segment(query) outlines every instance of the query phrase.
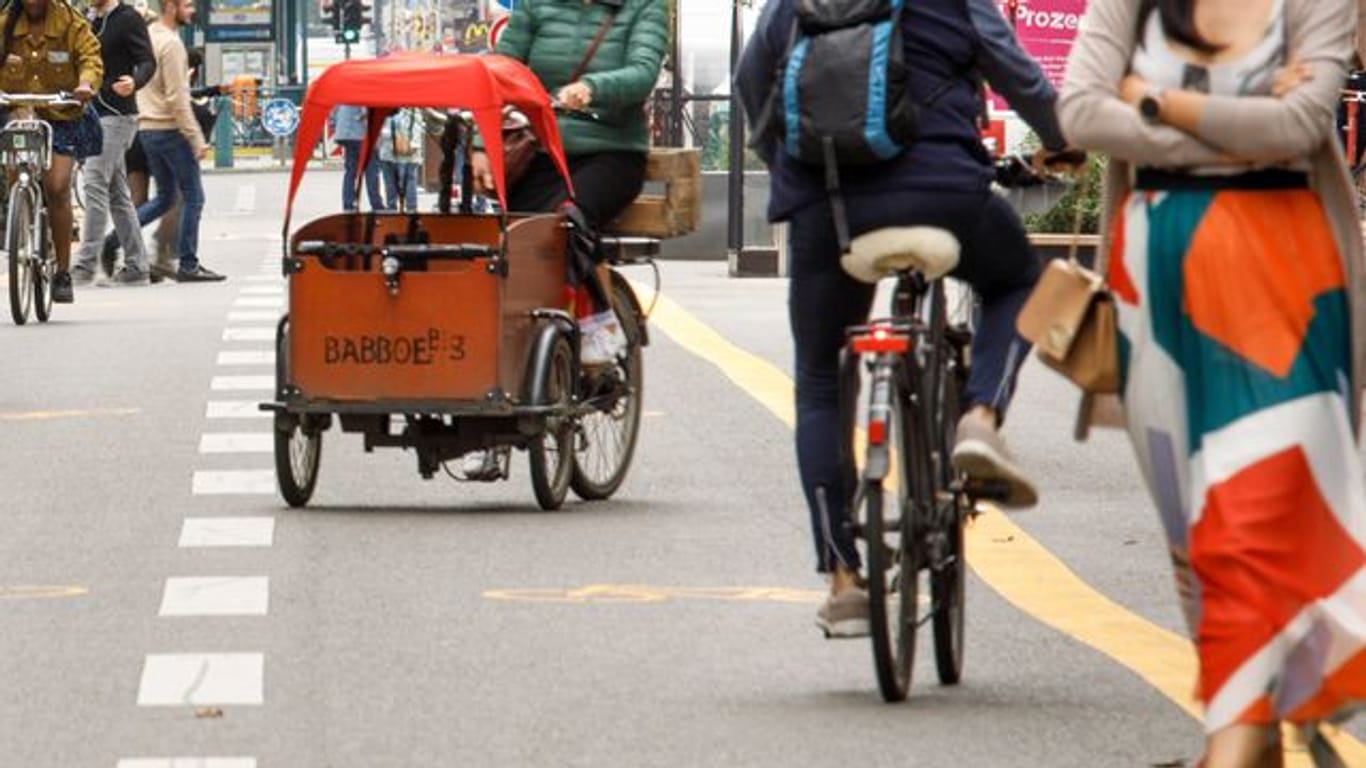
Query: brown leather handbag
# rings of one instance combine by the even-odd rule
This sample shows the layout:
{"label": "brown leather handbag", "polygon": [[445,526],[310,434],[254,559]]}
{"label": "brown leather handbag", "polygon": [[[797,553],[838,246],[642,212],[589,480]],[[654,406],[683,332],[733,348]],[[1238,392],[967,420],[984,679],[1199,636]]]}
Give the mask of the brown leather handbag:
{"label": "brown leather handbag", "polygon": [[[513,188],[525,173],[540,150],[540,144],[526,117],[511,107],[504,111],[502,133],[504,157],[504,170],[507,187]],[[573,72],[566,84],[570,84],[579,80],[596,54],[613,24],[617,11],[617,7],[609,7],[606,15],[583,58]]]}
{"label": "brown leather handbag", "polygon": [[1116,393],[1119,389],[1118,340],[1117,313],[1113,298],[1099,275],[1070,258],[1050,261],[1017,319],[1017,327],[1022,336],[1034,343],[1040,360],[1075,383],[1085,392],[1093,394]]}
{"label": "brown leather handbag", "polygon": [[1017,329],[1023,337],[1034,343],[1040,360],[1069,379],[1088,394],[1114,394],[1120,388],[1117,308],[1102,276],[1080,264],[1077,257],[1082,212],[1078,206],[1068,259],[1050,261],[1017,318]]}

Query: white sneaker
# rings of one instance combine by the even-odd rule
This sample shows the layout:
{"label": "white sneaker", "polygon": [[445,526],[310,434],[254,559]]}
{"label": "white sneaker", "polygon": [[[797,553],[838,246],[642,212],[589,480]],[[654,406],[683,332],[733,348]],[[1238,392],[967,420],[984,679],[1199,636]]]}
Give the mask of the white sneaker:
{"label": "white sneaker", "polygon": [[628,342],[618,319],[613,311],[609,310],[578,320],[581,334],[580,363],[584,365],[605,365],[613,362],[627,350]]}
{"label": "white sneaker", "polygon": [[474,481],[490,481],[502,479],[503,475],[502,464],[499,450],[479,450],[465,454],[461,463],[461,472],[466,479]]}

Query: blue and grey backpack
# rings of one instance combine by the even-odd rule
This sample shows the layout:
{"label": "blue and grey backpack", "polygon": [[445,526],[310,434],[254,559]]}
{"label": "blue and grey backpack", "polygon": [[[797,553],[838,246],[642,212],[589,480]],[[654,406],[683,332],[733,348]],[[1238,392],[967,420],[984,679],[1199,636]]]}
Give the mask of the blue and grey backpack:
{"label": "blue and grey backpack", "polygon": [[786,154],[799,161],[818,166],[862,166],[885,162],[902,153],[916,137],[918,125],[917,109],[910,95],[900,24],[904,0],[796,0],[796,18],[788,54],[779,74],[780,99],[773,117]]}
{"label": "blue and grey backpack", "polygon": [[919,126],[918,108],[909,91],[909,71],[905,64],[901,19],[905,0],[795,0],[796,13],[788,49],[775,74],[774,83],[758,119],[752,140],[757,148],[776,138],[787,156],[798,162],[822,169],[841,252],[850,250],[849,228],[839,181],[839,167],[871,166],[891,160],[904,152],[917,137]]}

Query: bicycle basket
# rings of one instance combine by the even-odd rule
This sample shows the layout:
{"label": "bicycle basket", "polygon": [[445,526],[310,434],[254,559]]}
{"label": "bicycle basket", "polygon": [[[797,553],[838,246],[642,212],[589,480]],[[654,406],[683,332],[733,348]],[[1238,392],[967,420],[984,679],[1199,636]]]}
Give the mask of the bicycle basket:
{"label": "bicycle basket", "polygon": [[31,167],[44,169],[48,168],[51,149],[51,128],[45,121],[14,121],[4,127],[0,132],[0,164],[12,168],[26,164]]}

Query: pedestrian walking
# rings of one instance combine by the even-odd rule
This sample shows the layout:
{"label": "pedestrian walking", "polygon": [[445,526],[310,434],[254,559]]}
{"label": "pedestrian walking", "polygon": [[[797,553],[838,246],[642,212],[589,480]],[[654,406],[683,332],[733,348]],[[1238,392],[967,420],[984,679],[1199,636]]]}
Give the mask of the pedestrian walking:
{"label": "pedestrian walking", "polygon": [[[341,105],[334,110],[330,118],[334,142],[342,147],[344,163],[342,198],[344,211],[357,211],[359,202],[356,187],[361,147],[367,131],[367,110],[361,107]],[[381,211],[384,207],[384,201],[381,193],[379,177],[379,166],[374,152],[372,152],[363,171],[365,189],[372,209]]]}
{"label": "pedestrian walking", "polygon": [[1109,154],[1105,241],[1099,262],[1118,305],[1123,398],[1131,441],[1167,533],[1180,596],[1201,663],[1197,694],[1205,707],[1206,766],[1281,765],[1280,723],[1310,727],[1310,751],[1319,766],[1342,765],[1314,726],[1366,703],[1366,489],[1356,447],[1366,353],[1366,270],[1351,184],[1333,132],[1333,115],[1353,48],[1357,0],[1090,0],[1071,59],[1059,108],[1064,132],[1073,143]]}
{"label": "pedestrian walking", "polygon": [[105,74],[104,83],[93,102],[104,134],[101,153],[86,160],[84,170],[85,217],[76,264],[71,271],[75,284],[90,283],[96,274],[96,257],[103,255],[107,264],[113,255],[104,236],[111,219],[119,240],[126,243],[123,266],[111,276],[116,284],[132,285],[145,284],[148,278],[148,261],[135,206],[130,194],[125,158],[137,134],[138,109],[135,92],[149,82],[157,68],[146,24],[136,10],[118,0],[98,0],[91,26],[100,43]]}
{"label": "pedestrian walking", "polygon": [[174,279],[183,282],[220,281],[225,277],[203,266],[198,259],[199,224],[204,204],[204,196],[199,161],[207,154],[208,146],[192,109],[187,54],[178,34],[181,27],[191,22],[195,12],[195,0],[163,0],[161,17],[148,28],[157,62],[156,74],[146,87],[138,92],[139,118],[139,140],[146,155],[150,172],[156,184],[157,196],[138,208],[139,223],[144,226],[168,214],[178,194],[182,205],[174,250],[179,265]]}
{"label": "pedestrian walking", "polygon": [[417,213],[419,177],[423,158],[423,145],[425,141],[425,124],[417,110],[412,108],[405,108],[396,112],[387,119],[380,135],[378,150],[381,174],[384,184],[386,210]]}

